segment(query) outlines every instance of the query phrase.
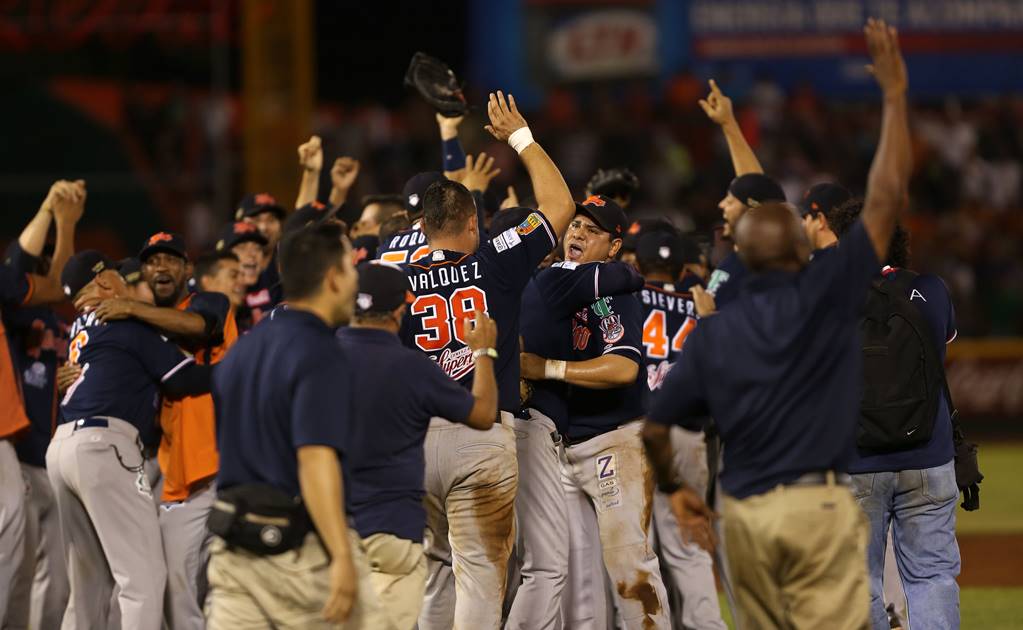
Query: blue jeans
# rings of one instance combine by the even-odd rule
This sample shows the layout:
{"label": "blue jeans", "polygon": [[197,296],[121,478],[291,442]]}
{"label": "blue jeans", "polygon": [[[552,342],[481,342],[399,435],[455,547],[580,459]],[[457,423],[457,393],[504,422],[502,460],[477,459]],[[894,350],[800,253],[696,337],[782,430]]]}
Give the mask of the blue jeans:
{"label": "blue jeans", "polygon": [[853,475],[853,490],[872,527],[868,541],[868,561],[871,591],[871,622],[874,630],[887,630],[889,626],[882,596],[882,580],[888,528],[892,527],[895,556],[908,603],[909,627],[920,629],[959,629],[959,588],[955,580],[960,571],[960,556],[955,534],[956,505],[959,493],[955,478],[954,463],[950,461],[944,465],[926,469],[871,473]]}

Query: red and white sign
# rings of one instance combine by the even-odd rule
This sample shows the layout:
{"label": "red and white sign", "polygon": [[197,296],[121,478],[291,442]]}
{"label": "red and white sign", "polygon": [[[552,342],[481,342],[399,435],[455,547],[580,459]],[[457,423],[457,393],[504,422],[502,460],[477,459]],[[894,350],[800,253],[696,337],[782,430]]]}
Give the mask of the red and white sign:
{"label": "red and white sign", "polygon": [[650,14],[639,11],[624,9],[610,9],[585,13],[558,26],[550,34],[548,49],[551,66],[561,78],[574,80],[595,79],[655,73],[657,69],[657,25]]}

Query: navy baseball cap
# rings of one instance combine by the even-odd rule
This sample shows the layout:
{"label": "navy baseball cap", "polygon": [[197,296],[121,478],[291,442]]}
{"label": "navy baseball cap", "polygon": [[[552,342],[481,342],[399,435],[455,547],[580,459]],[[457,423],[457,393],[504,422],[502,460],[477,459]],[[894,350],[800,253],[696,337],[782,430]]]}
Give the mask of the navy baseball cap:
{"label": "navy baseball cap", "polygon": [[117,262],[117,269],[127,284],[132,285],[137,284],[142,278],[142,263],[139,258],[129,257],[121,260]]}
{"label": "navy baseball cap", "polygon": [[229,224],[223,228],[215,246],[216,251],[228,250],[239,244],[246,242],[255,242],[262,246],[267,246],[268,240],[258,230],[255,226],[249,223],[239,221]]}
{"label": "navy baseball cap", "polygon": [[235,220],[240,222],[243,218],[252,217],[267,212],[272,212],[280,219],[284,218],[286,214],[285,209],[276,200],[273,196],[267,193],[258,193],[245,196],[240,202],[235,214]]}
{"label": "navy baseball cap", "polygon": [[76,254],[69,259],[61,273],[61,282],[64,294],[72,299],[100,273],[109,269],[116,269],[116,264],[106,256],[97,250],[85,250]]}
{"label": "navy baseball cap", "polygon": [[416,175],[407,181],[403,190],[403,197],[406,208],[410,215],[417,216],[423,212],[422,202],[426,191],[433,183],[447,179],[439,172],[424,172]]}
{"label": "navy baseball cap", "polygon": [[827,213],[843,204],[852,198],[852,194],[841,185],[833,183],[821,183],[813,186],[806,191],[799,205],[800,216],[814,215],[821,213]]}
{"label": "navy baseball cap", "polygon": [[356,263],[375,258],[380,245],[380,240],[378,236],[370,234],[366,234],[355,238],[352,242],[351,246]]}
{"label": "navy baseball cap", "polygon": [[658,218],[656,219],[641,219],[633,221],[626,231],[626,233],[623,239],[622,250],[627,251],[635,251],[639,240],[644,235],[651,232],[657,232],[678,233],[677,229],[671,222],[664,218]]}
{"label": "navy baseball cap", "polygon": [[607,197],[600,195],[592,195],[580,203],[576,203],[576,214],[582,213],[590,218],[603,230],[610,233],[612,239],[624,237],[626,228],[628,224],[624,211],[616,202]]}
{"label": "navy baseball cap", "polygon": [[302,206],[293,212],[285,221],[282,228],[282,233],[287,234],[303,227],[319,225],[334,217],[338,209],[326,205],[318,201],[313,201]]}
{"label": "navy baseball cap", "polygon": [[757,173],[751,173],[735,177],[729,186],[727,191],[748,207],[755,207],[770,202],[783,202],[787,200],[780,185],[773,179],[765,175]]}
{"label": "navy baseball cap", "polygon": [[392,311],[403,304],[410,303],[414,300],[406,273],[399,267],[389,263],[378,261],[369,261],[358,266],[359,279],[358,290],[356,301],[356,309],[358,313],[383,313]]}
{"label": "navy baseball cap", "polygon": [[187,252],[183,238],[179,234],[161,231],[149,237],[138,254],[139,261],[143,263],[152,255],[160,252],[164,252],[172,254],[180,258],[187,260]]}
{"label": "navy baseball cap", "polygon": [[673,265],[696,264],[700,262],[700,249],[697,243],[692,239],[673,232],[661,231],[653,231],[641,235],[636,245],[636,257],[639,264],[648,263],[666,262]]}

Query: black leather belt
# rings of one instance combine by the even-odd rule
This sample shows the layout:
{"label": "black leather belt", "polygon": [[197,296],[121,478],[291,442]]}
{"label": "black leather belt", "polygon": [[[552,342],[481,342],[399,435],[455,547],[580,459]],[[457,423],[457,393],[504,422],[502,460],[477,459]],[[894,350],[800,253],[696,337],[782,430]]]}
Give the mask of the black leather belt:
{"label": "black leather belt", "polygon": [[109,424],[108,420],[100,418],[87,418],[85,419],[81,419],[74,421],[74,431],[85,428],[108,428]]}
{"label": "black leather belt", "polygon": [[829,481],[829,476],[831,476],[835,485],[846,486],[851,485],[851,476],[845,473],[835,473],[828,471],[823,472],[814,472],[806,473],[795,479],[784,484],[786,486],[805,486],[828,485]]}

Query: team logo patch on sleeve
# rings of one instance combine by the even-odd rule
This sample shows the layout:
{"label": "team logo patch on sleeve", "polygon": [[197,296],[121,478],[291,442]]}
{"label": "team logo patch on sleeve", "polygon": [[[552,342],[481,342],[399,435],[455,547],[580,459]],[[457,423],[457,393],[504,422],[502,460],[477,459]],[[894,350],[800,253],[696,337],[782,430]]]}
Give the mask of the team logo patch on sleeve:
{"label": "team logo patch on sleeve", "polygon": [[535,213],[530,213],[520,225],[515,228],[515,231],[520,235],[524,236],[529,234],[542,225],[542,220],[539,215]]}
{"label": "team logo patch on sleeve", "polygon": [[616,314],[611,314],[601,320],[599,326],[602,332],[605,343],[612,344],[622,339],[625,331],[620,319],[620,315]]}
{"label": "team logo patch on sleeve", "polygon": [[502,252],[512,248],[521,243],[521,238],[517,232],[517,228],[511,228],[491,239],[497,252]]}

